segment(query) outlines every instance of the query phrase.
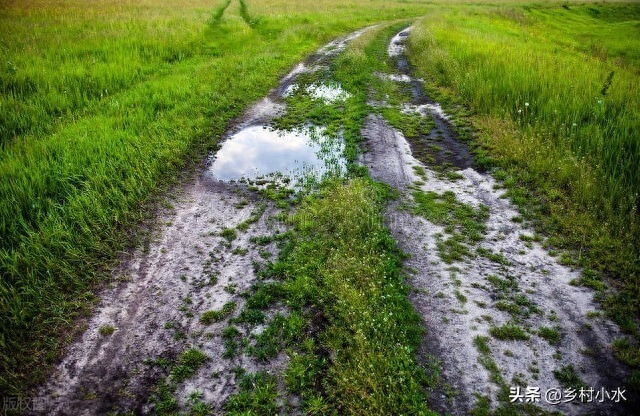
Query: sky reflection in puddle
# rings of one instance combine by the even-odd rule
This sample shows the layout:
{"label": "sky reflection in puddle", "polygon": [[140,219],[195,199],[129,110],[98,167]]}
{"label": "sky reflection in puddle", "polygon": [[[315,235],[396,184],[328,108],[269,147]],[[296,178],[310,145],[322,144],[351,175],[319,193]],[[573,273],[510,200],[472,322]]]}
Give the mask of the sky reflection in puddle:
{"label": "sky reflection in puddle", "polygon": [[332,139],[323,135],[320,129],[314,128],[291,131],[282,131],[271,129],[261,125],[255,125],[243,129],[226,140],[222,145],[209,169],[209,173],[216,179],[226,181],[253,180],[271,177],[285,177],[290,178],[293,186],[300,180],[311,177],[317,179],[329,172],[342,173],[345,169],[346,163],[342,155],[344,145],[341,139]]}

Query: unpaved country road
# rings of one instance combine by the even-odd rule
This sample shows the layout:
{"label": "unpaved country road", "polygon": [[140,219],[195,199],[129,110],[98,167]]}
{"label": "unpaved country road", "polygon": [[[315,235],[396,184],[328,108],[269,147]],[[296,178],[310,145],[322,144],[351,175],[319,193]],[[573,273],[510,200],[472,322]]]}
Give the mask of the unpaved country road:
{"label": "unpaved country road", "polygon": [[[256,245],[250,243],[251,237],[274,234],[279,224],[269,220],[275,211],[271,205],[233,187],[199,178],[185,186],[176,198],[174,212],[160,218],[165,223],[154,241],[134,254],[118,274],[125,281],[101,294],[102,301],[81,339],[72,346],[50,381],[39,393],[48,405],[41,414],[82,415],[101,415],[119,408],[145,413],[149,411],[147,400],[151,390],[160,377],[160,373],[144,361],[160,358],[173,359],[187,346],[199,346],[209,357],[221,357],[224,349],[220,336],[207,335],[220,333],[222,322],[205,327],[198,322],[201,314],[208,310],[218,310],[228,302],[235,301],[240,308],[243,302],[236,294],[248,289],[255,279],[252,262],[261,259]],[[213,383],[208,381],[204,400],[219,406],[234,388],[230,368],[243,364],[238,360],[209,360],[206,370],[207,374],[219,373]],[[261,218],[229,243],[221,234],[225,228],[234,227],[257,214]],[[99,333],[104,326],[115,326],[115,332],[108,337]],[[196,379],[188,382],[194,385],[200,384]],[[272,246],[259,249],[274,251]]]}
{"label": "unpaved country road", "polygon": [[[183,409],[190,393],[203,392],[202,401],[211,405],[215,414],[222,414],[224,402],[237,391],[237,369],[241,368],[250,373],[263,370],[280,374],[286,365],[284,354],[267,363],[242,355],[231,358],[223,358],[226,347],[222,336],[225,320],[204,326],[199,319],[206,311],[221,311],[226,304],[236,305],[230,315],[242,309],[245,299],[240,295],[257,282],[256,266],[277,253],[276,243],[255,242],[261,238],[285,232],[287,227],[276,218],[279,208],[242,184],[218,180],[211,175],[214,165],[174,191],[169,212],[159,214],[154,239],[131,255],[115,273],[117,284],[99,294],[101,300],[83,335],[69,349],[49,381],[38,390],[32,415],[103,415],[117,411],[150,414],[154,412],[150,399],[154,389],[167,375],[157,363],[176,360],[181,352],[189,348],[198,348],[210,358],[192,378],[181,384],[175,393]],[[248,109],[243,117],[224,136],[228,139],[241,132],[265,126],[284,109],[283,98],[300,74],[324,67],[344,49],[349,41],[361,35],[361,30],[347,37],[331,42],[294,68],[269,95]],[[255,152],[245,148],[237,165],[251,158]],[[100,334],[107,328],[116,329],[112,334]],[[235,236],[224,232],[229,229],[235,229]]]}
{"label": "unpaved country road", "polygon": [[[482,254],[448,263],[439,256],[437,245],[448,238],[446,228],[396,204],[386,211],[388,225],[403,250],[411,255],[406,262],[413,291],[411,301],[423,318],[427,333],[424,339],[423,351],[438,358],[442,363],[443,377],[455,393],[445,397],[445,392],[431,398],[440,412],[457,415],[468,414],[476,403],[478,394],[491,398],[494,404],[500,388],[496,375],[509,387],[520,387],[524,397],[527,386],[538,388],[542,396],[537,404],[552,411],[557,410],[569,415],[594,414],[604,415],[633,414],[634,404],[608,401],[579,404],[563,388],[553,372],[572,366],[586,386],[611,391],[624,386],[624,375],[628,372],[612,355],[611,342],[619,333],[615,325],[600,316],[591,290],[571,285],[570,281],[579,277],[580,272],[561,265],[536,242],[532,242],[533,231],[522,227],[516,220],[518,212],[503,196],[503,192],[490,175],[481,173],[470,167],[468,153],[463,145],[454,143],[448,118],[438,103],[431,102],[421,89],[421,82],[412,77],[404,52],[404,44],[410,31],[404,30],[392,39],[388,53],[397,60],[399,74],[389,74],[393,79],[410,84],[413,100],[403,106],[405,110],[433,118],[443,137],[436,141],[434,136],[422,137],[410,144],[402,134],[376,115],[369,115],[363,134],[368,140],[368,151],[361,157],[374,178],[387,183],[402,192],[404,201],[412,204],[415,191],[441,196],[450,193],[459,201],[474,208],[487,206],[486,233],[477,246]],[[500,327],[513,322],[525,330],[523,340],[501,340],[490,334],[491,328]],[[412,149],[419,149],[430,143],[437,144],[436,156],[445,156],[439,163],[424,163],[412,156]],[[450,166],[459,168],[453,180],[435,169],[446,162],[446,154]],[[570,403],[546,403],[545,391],[566,393],[562,400]],[[559,340],[538,335],[541,328],[553,328],[560,336]],[[497,366],[500,374],[493,374],[486,369],[489,359]],[[489,353],[480,353],[479,342],[489,347]],[[625,397],[632,400],[631,393],[627,390]]]}
{"label": "unpaved country road", "polygon": [[[501,388],[538,387],[542,395],[537,406],[571,415],[594,414],[631,414],[630,407],[606,399],[603,403],[550,405],[544,401],[544,392],[562,386],[553,372],[571,367],[587,387],[613,389],[622,386],[626,370],[613,358],[610,343],[619,334],[616,327],[602,317],[590,290],[568,284],[580,272],[560,265],[533,238],[533,232],[512,219],[518,215],[490,175],[472,169],[472,159],[464,145],[458,142],[446,114],[422,92],[421,80],[414,79],[403,50],[408,31],[403,31],[390,41],[389,56],[397,63],[398,73],[379,75],[410,86],[413,99],[403,104],[401,110],[434,120],[438,132],[409,142],[378,114],[368,115],[362,135],[367,139],[361,160],[373,177],[398,189],[403,197],[386,209],[387,223],[401,248],[410,255],[406,262],[414,307],[423,318],[426,331],[419,358],[425,362],[434,356],[442,365],[442,387],[433,392],[430,402],[440,413],[467,415],[482,395],[488,397],[495,408]],[[214,414],[221,414],[227,397],[236,392],[236,368],[281,373],[288,361],[284,353],[266,364],[244,355],[222,359],[226,346],[221,335],[224,321],[203,324],[199,319],[205,311],[222,311],[227,304],[231,315],[242,308],[245,299],[239,295],[257,281],[258,264],[277,252],[276,242],[256,243],[259,238],[285,232],[287,227],[278,219],[279,208],[242,185],[218,181],[205,171],[176,190],[170,211],[160,214],[154,240],[132,254],[115,274],[120,281],[100,294],[101,301],[84,334],[70,348],[49,381],[38,390],[39,410],[32,413],[46,415],[101,415],[120,410],[141,414],[154,413],[149,396],[166,374],[157,363],[176,359],[186,348],[197,348],[210,357],[191,379],[179,384],[175,395],[183,409],[190,393],[202,391],[202,401],[211,404]],[[438,250],[451,236],[451,229],[410,209],[419,193],[441,200],[448,199],[484,214],[485,234],[475,245],[462,243],[471,254],[445,263]],[[255,126],[265,125],[284,108],[283,99],[300,74],[323,68],[361,31],[328,45],[294,69],[268,97],[254,105],[225,137]],[[515,322],[523,331],[519,339],[501,339],[490,331]],[[448,163],[454,175],[443,175],[438,167]],[[432,149],[428,164],[418,156],[426,154]],[[290,398],[289,408],[296,410],[296,398]],[[439,147],[427,146],[436,139]]]}

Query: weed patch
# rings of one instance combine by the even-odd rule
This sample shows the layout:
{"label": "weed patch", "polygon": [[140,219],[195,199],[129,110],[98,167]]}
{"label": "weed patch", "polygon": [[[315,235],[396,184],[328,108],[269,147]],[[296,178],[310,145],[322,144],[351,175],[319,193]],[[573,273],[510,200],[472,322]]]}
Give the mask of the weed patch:
{"label": "weed patch", "polygon": [[225,407],[227,414],[232,415],[257,414],[262,415],[271,415],[278,414],[278,407],[276,401],[278,394],[276,377],[264,372],[258,372],[254,374],[243,374],[237,381],[240,391],[236,394],[231,396]]}
{"label": "weed patch", "polygon": [[622,361],[632,366],[636,367],[640,366],[640,348],[637,344],[635,345],[626,338],[621,338],[614,340],[613,345],[614,352],[617,357]]}
{"label": "weed patch", "polygon": [[266,361],[273,358],[284,348],[290,345],[301,338],[308,324],[304,318],[296,312],[293,312],[286,317],[278,313],[271,321],[265,330],[256,337],[255,345],[248,348],[248,354],[260,360]]}
{"label": "weed patch", "polygon": [[223,320],[227,317],[232,314],[236,307],[236,302],[228,302],[219,310],[212,310],[204,312],[201,316],[199,320],[201,324],[205,325],[209,325],[215,322],[219,322]]}
{"label": "weed patch", "polygon": [[106,325],[99,328],[99,334],[102,336],[108,336],[113,334],[116,330],[117,329],[113,326],[109,325]]}
{"label": "weed patch", "polygon": [[546,327],[542,327],[538,329],[538,335],[548,341],[552,345],[556,345],[560,343],[562,336],[562,334],[559,327],[552,327],[554,328]]}
{"label": "weed patch", "polygon": [[506,324],[499,327],[492,327],[489,332],[495,338],[501,340],[508,340],[512,341],[519,340],[528,340],[529,336],[520,326],[513,324]]}
{"label": "weed patch", "polygon": [[220,235],[224,238],[229,242],[230,242],[237,238],[237,232],[235,228],[226,228],[221,231]]}
{"label": "weed patch", "polygon": [[560,383],[563,387],[568,388],[579,389],[582,387],[586,387],[585,383],[581,379],[577,373],[572,365],[568,365],[557,370],[553,371],[554,376]]}
{"label": "weed patch", "polygon": [[528,298],[525,294],[521,293],[515,277],[508,275],[504,278],[494,275],[490,275],[485,277],[493,289],[493,292],[497,300],[494,305],[497,309],[507,312],[515,319],[523,317],[528,317],[534,314],[540,314],[540,311],[536,304]]}
{"label": "weed patch", "polygon": [[192,348],[182,353],[176,366],[171,370],[171,379],[176,382],[181,382],[193,376],[200,366],[202,366],[209,358],[208,356],[198,349]]}
{"label": "weed patch", "polygon": [[496,253],[491,250],[481,247],[476,248],[476,253],[480,256],[484,257],[492,261],[502,265],[507,266],[511,265],[511,261],[507,260],[505,256],[500,253]]}

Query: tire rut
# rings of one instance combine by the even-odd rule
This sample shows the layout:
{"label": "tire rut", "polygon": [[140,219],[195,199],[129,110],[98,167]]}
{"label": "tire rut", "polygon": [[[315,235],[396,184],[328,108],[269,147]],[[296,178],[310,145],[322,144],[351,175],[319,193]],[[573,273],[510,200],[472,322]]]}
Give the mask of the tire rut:
{"label": "tire rut", "polygon": [[[534,232],[513,219],[519,215],[491,175],[476,171],[467,145],[461,142],[446,113],[423,92],[422,81],[414,78],[404,49],[409,30],[403,30],[391,40],[388,53],[399,69],[396,74],[377,74],[408,87],[410,99],[397,110],[431,119],[435,127],[431,133],[409,140],[375,112],[367,116],[361,134],[367,141],[360,162],[368,168],[372,177],[397,189],[403,196],[386,209],[387,223],[400,247],[409,255],[406,265],[412,290],[410,300],[425,322],[426,334],[419,355],[426,367],[435,356],[441,366],[441,383],[431,396],[430,405],[440,412],[453,415],[466,415],[485,397],[496,407],[505,404],[504,393],[511,387],[538,387],[542,393],[562,386],[554,373],[571,367],[587,387],[616,389],[628,371],[613,358],[610,343],[620,334],[618,328],[602,316],[590,290],[569,284],[581,272],[561,265],[537,242]],[[226,348],[222,333],[226,324],[247,301],[240,295],[258,281],[259,263],[279,250],[274,242],[262,247],[252,243],[257,238],[287,231],[287,226],[277,220],[280,209],[243,185],[218,181],[207,170],[179,188],[171,212],[159,215],[155,239],[132,255],[114,275],[116,283],[99,294],[101,300],[82,337],[70,347],[48,383],[38,389],[36,415],[99,415],[122,410],[146,415],[156,411],[150,397],[159,382],[167,379],[168,370],[158,362],[175,362],[183,351],[194,347],[209,357],[191,378],[175,386],[178,409],[188,409],[188,396],[197,391],[215,414],[223,413],[225,401],[237,390],[238,369],[281,373],[288,361],[284,352],[271,362],[261,362],[243,353],[224,360]],[[265,126],[285,109],[284,99],[300,74],[325,69],[350,41],[363,34],[363,30],[331,43],[294,68],[268,96],[254,105],[223,136],[228,139],[250,126]],[[566,403],[551,406],[541,398],[535,404],[547,410],[571,414],[631,414],[636,403]],[[422,199],[460,215],[473,216],[484,234],[476,240],[465,237],[460,230],[469,225],[460,219],[452,224],[418,210]],[[222,311],[231,304],[226,318],[204,324],[201,318],[206,311]],[[517,326],[522,331],[508,337],[499,332]],[[288,407],[295,412],[297,399],[284,396]],[[247,337],[252,329],[240,328]]]}
{"label": "tire rut", "polygon": [[[568,415],[599,415],[632,414],[638,401],[625,391],[626,402],[620,398],[579,404],[556,375],[563,371],[573,371],[586,386],[605,391],[627,390],[622,381],[630,371],[612,356],[611,341],[621,334],[615,325],[603,317],[590,289],[572,285],[571,281],[580,277],[580,271],[560,265],[538,242],[533,231],[521,226],[516,208],[505,198],[504,191],[490,175],[474,170],[466,144],[458,142],[448,117],[439,105],[428,98],[422,88],[422,81],[414,78],[405,53],[405,41],[411,29],[404,29],[390,41],[388,54],[397,63],[398,73],[383,76],[410,87],[412,100],[403,107],[433,119],[438,129],[447,136],[448,160],[430,158],[427,164],[412,155],[433,141],[433,134],[409,141],[379,115],[369,115],[362,133],[366,140],[367,152],[362,155],[361,162],[368,167],[373,177],[398,189],[402,193],[401,201],[390,206],[386,213],[388,224],[400,246],[409,256],[406,265],[412,290],[411,301],[424,320],[426,331],[421,353],[426,366],[430,356],[435,356],[442,365],[441,386],[432,394],[431,403],[441,413],[464,416],[478,406],[480,396],[490,400],[494,408],[505,405],[505,394],[513,393],[507,400],[525,401],[515,393],[532,388],[539,389],[540,397],[530,394],[536,405],[551,412],[558,411]],[[415,208],[424,195],[441,205],[446,200],[486,214],[484,236],[475,243],[464,242],[452,227],[420,214]],[[546,393],[558,389],[567,403],[553,403]],[[446,257],[448,247],[459,247],[465,255]],[[454,175],[443,175],[443,166]]]}

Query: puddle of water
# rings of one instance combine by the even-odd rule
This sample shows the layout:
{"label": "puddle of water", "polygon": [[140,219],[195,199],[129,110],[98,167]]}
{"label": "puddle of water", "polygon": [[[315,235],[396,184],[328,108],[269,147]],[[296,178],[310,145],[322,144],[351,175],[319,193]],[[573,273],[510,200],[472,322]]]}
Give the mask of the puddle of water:
{"label": "puddle of water", "polygon": [[413,81],[415,80],[409,76],[405,74],[398,75],[396,74],[386,74],[379,73],[375,74],[380,78],[383,79],[387,79],[396,82],[409,83]]}
{"label": "puddle of water", "polygon": [[[212,156],[212,162],[206,174],[210,178],[223,181],[267,181],[294,188],[318,181],[328,174],[342,175],[346,171],[346,161],[343,156],[344,142],[340,139],[334,139],[324,136],[320,128],[308,128],[291,132],[275,131],[264,126],[286,108],[286,104],[281,99],[294,93],[299,86],[295,82],[301,74],[314,72],[325,68],[335,56],[341,53],[351,41],[357,38],[372,27],[368,27],[357,31],[346,37],[333,41],[317,51],[304,62],[298,64],[283,78],[279,86],[266,98],[253,105],[246,113],[242,125],[243,129],[225,141],[218,152]],[[326,85],[317,83],[306,87],[307,93],[312,97],[330,103],[349,98],[350,94],[337,85]]]}
{"label": "puddle of water", "polygon": [[466,144],[460,142],[451,124],[451,117],[446,114],[439,103],[431,101],[424,91],[423,80],[414,77],[406,55],[406,44],[411,28],[407,28],[395,35],[388,46],[388,55],[395,59],[399,74],[378,74],[379,77],[408,84],[412,95],[411,103],[407,103],[401,106],[400,110],[406,114],[417,113],[424,117],[431,118],[436,125],[429,135],[409,139],[412,151],[415,157],[427,164],[447,167],[452,166],[462,170],[471,166],[473,159]]}
{"label": "puddle of water", "polygon": [[440,118],[445,120],[449,120],[450,118],[444,111],[439,103],[430,104],[416,105],[406,104],[402,107],[402,111],[406,113],[417,113],[426,116],[432,114]]}
{"label": "puddle of water", "polygon": [[[334,84],[329,85],[323,84],[311,84],[305,88],[306,92],[313,98],[322,100],[328,104],[338,101],[343,101],[347,99],[352,95],[343,89],[342,89],[340,85]],[[292,84],[286,88],[283,94],[284,98],[290,96],[296,92],[300,87],[296,84]]]}
{"label": "puddle of water", "polygon": [[343,38],[333,41],[321,48],[318,52],[319,55],[334,56],[340,53],[345,50],[346,46],[352,41],[360,37],[364,33],[369,30],[377,26],[378,25],[367,27],[359,30]]}
{"label": "puddle of water", "polygon": [[408,139],[414,156],[428,165],[433,164],[440,166],[453,166],[459,169],[464,169],[469,168],[472,164],[473,158],[466,144],[457,140],[456,136],[450,124],[450,117],[446,114],[438,103],[421,105],[405,104],[401,109],[405,114],[416,113],[426,117],[430,117],[435,123],[435,127],[429,135],[419,138]]}
{"label": "puddle of water", "polygon": [[294,186],[309,179],[320,179],[326,174],[340,174],[346,170],[346,162],[342,156],[344,145],[341,139],[333,139],[323,135],[321,129],[313,128],[291,131],[283,131],[272,129],[259,125],[254,125],[239,131],[223,143],[208,171],[213,178],[224,181],[254,180],[266,178],[280,178],[283,183],[290,183]]}
{"label": "puddle of water", "polygon": [[312,84],[307,87],[306,90],[313,98],[320,99],[328,103],[332,103],[338,101],[343,101],[352,96],[338,85]]}
{"label": "puddle of water", "polygon": [[333,41],[321,48],[304,62],[298,64],[283,78],[279,86],[276,90],[277,94],[282,97],[287,97],[296,89],[295,82],[299,75],[306,73],[310,73],[328,68],[329,62],[336,56],[343,52],[349,43],[360,36],[367,31],[376,26],[371,26],[357,31],[343,38]]}
{"label": "puddle of water", "polygon": [[405,40],[409,33],[412,28],[407,28],[394,36],[391,41],[388,47],[388,55],[391,57],[395,57],[400,55],[404,53],[405,49]]}
{"label": "puddle of water", "polygon": [[287,84],[289,83],[295,79],[301,74],[305,72],[309,71],[309,69],[305,63],[301,62],[302,63],[299,63],[283,78],[281,82],[283,84]]}

